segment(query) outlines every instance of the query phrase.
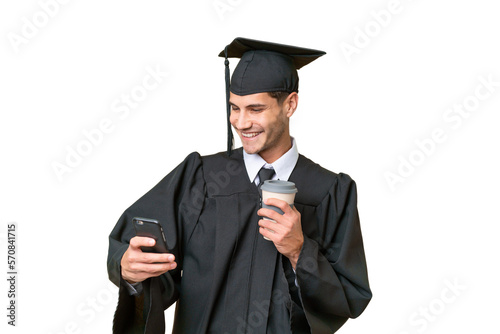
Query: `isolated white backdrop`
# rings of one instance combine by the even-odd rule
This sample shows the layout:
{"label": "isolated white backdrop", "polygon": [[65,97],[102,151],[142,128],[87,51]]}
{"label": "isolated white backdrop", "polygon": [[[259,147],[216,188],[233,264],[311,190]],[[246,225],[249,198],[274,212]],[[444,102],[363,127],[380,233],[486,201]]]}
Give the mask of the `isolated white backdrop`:
{"label": "isolated white backdrop", "polygon": [[[1,174],[1,253],[6,254],[7,223],[18,223],[18,315],[16,328],[7,325],[7,279],[0,283],[2,332],[15,333],[110,333],[117,289],[108,282],[106,268],[107,238],[121,212],[160,180],[192,151],[208,154],[225,149],[224,65],[217,55],[234,37],[241,36],[326,50],[327,55],[299,71],[301,78],[299,111],[293,116],[292,127],[300,152],[332,171],[349,173],[358,183],[360,214],[374,298],[361,318],[349,321],[340,333],[498,333],[499,293],[498,244],[499,160],[500,58],[498,9],[492,0],[465,1],[391,0],[338,2],[326,1],[201,0],[193,1],[115,1],[25,0],[0,4],[1,40],[0,46]],[[53,163],[67,164],[68,151],[79,149],[87,154],[58,178]],[[151,71],[162,72],[157,85],[149,79],[149,91],[140,87]],[[86,147],[86,133],[94,133],[95,144]],[[127,109],[124,103],[125,94],[136,96]],[[101,138],[92,131],[101,126],[107,131]],[[437,130],[439,142],[431,145],[428,140]],[[463,103],[472,111],[456,112]],[[174,309],[165,314],[170,326]],[[6,255],[1,269],[6,277]],[[385,178],[392,172],[393,186]],[[493,83],[486,87],[482,82],[489,79]],[[420,149],[416,141],[428,145]]]}

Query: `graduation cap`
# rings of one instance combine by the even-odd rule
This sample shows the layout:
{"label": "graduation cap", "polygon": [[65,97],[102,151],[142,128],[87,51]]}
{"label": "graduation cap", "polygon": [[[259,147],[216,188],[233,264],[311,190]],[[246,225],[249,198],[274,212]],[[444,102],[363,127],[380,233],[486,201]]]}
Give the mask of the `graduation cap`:
{"label": "graduation cap", "polygon": [[[227,152],[230,156],[232,146],[233,138],[230,121],[230,107],[229,100],[230,92],[241,96],[265,92],[270,92],[285,91],[289,93],[298,92],[298,84],[299,80],[297,70],[315,60],[326,53],[322,51],[293,46],[238,37],[221,52],[218,57],[225,57],[226,102],[228,134]],[[230,81],[229,64],[228,58],[241,58],[233,73]]]}

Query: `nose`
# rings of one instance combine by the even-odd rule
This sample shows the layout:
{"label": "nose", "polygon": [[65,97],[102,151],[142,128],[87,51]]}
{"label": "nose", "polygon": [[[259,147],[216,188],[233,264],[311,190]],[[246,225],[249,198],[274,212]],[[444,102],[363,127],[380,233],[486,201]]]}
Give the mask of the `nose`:
{"label": "nose", "polygon": [[243,110],[233,116],[236,118],[234,123],[233,124],[238,130],[242,130],[251,128],[252,124],[251,119],[247,116],[250,116]]}

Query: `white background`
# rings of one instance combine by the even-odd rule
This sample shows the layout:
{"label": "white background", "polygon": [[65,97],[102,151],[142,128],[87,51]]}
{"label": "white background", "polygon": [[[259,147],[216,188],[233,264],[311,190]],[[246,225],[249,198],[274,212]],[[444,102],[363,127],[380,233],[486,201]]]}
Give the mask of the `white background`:
{"label": "white background", "polygon": [[[362,317],[347,322],[340,333],[498,333],[499,305],[498,233],[500,89],[498,85],[461,121],[446,121],[447,110],[466,101],[472,102],[481,77],[500,82],[500,59],[498,7],[488,0],[460,1],[401,0],[391,16],[376,24],[375,15],[391,6],[389,1],[266,1],[262,0],[180,1],[39,1],[7,1],[0,4],[1,184],[0,240],[2,277],[6,277],[7,224],[17,222],[18,291],[17,328],[7,326],[7,280],[0,283],[1,331],[11,333],[110,333],[117,289],[108,282],[106,269],[107,237],[121,213],[194,150],[206,155],[225,149],[224,65],[217,54],[237,36],[247,37],[325,50],[328,54],[299,71],[301,79],[299,108],[291,124],[300,152],[332,171],[349,173],[358,183],[359,206],[373,298]],[[125,118],[114,112],[113,103],[140,87],[148,68],[170,73]],[[77,165],[58,179],[52,164],[66,164],[67,154],[85,141],[84,131],[95,129],[106,118],[114,125]],[[388,171],[397,175],[401,158],[419,163],[391,188],[386,178]],[[440,128],[447,139],[422,154],[415,142],[429,139],[436,128]],[[341,49],[349,44],[358,51],[348,56]],[[52,3],[51,16],[43,13],[43,3]],[[27,21],[40,27],[29,30]],[[359,33],[367,28],[371,37]],[[173,309],[166,316],[170,324]],[[218,3],[229,7],[216,9]]]}

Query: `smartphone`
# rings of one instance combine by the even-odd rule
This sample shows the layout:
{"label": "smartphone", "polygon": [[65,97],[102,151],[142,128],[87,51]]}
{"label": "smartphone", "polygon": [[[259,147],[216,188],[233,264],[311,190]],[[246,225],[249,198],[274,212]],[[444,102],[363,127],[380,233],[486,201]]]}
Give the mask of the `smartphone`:
{"label": "smartphone", "polygon": [[155,239],[156,243],[153,247],[149,247],[141,246],[141,250],[144,252],[161,253],[169,253],[168,248],[166,243],[166,239],[162,228],[158,221],[154,219],[138,217],[133,217],[133,224],[136,232],[136,236],[147,237]]}

